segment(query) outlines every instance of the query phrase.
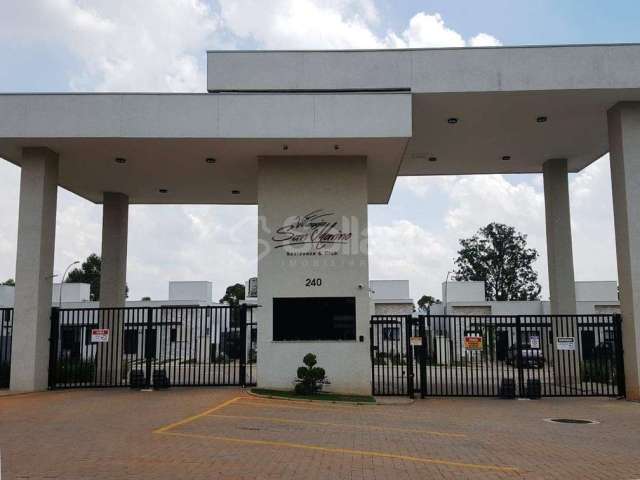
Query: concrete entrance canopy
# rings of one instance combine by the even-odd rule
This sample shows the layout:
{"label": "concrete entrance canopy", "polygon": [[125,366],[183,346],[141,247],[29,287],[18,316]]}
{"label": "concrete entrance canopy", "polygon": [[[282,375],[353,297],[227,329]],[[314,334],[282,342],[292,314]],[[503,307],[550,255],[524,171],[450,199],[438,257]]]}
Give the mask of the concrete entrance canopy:
{"label": "concrete entrance canopy", "polygon": [[[362,155],[368,158],[369,203],[387,203],[407,141],[411,134],[411,102],[409,93],[323,94],[296,95],[274,94],[242,95],[220,94],[0,94],[0,156],[21,166],[21,148],[34,145],[47,148],[59,154],[59,185],[95,203],[102,203],[103,192],[118,192],[128,195],[131,204],[257,204],[257,157],[270,155],[311,156],[336,155]],[[208,158],[215,158],[215,165],[206,163]],[[125,164],[116,163],[119,158],[127,159]]]}
{"label": "concrete entrance canopy", "polygon": [[[551,158],[567,158],[569,172],[577,172],[608,152],[607,110],[619,102],[640,100],[640,45],[595,45],[588,46],[508,47],[358,51],[330,51],[208,52],[208,88],[209,92],[371,90],[375,91],[406,90],[412,93],[413,133],[398,175],[437,175],[503,173],[541,173],[544,161]],[[459,121],[454,125],[448,123],[451,117]],[[545,122],[538,122],[539,117],[547,117]],[[427,161],[434,156],[438,161]]]}
{"label": "concrete entrance canopy", "polygon": [[[355,51],[313,51],[209,52],[206,94],[0,94],[0,156],[22,167],[16,284],[16,341],[36,347],[13,349],[12,388],[35,389],[46,387],[48,316],[52,264],[56,185],[61,186],[93,202],[104,203],[103,264],[111,308],[119,305],[125,288],[128,204],[258,204],[261,221],[258,242],[262,249],[258,263],[260,320],[267,323],[259,334],[258,381],[262,387],[289,387],[292,374],[284,369],[298,364],[304,352],[317,351],[336,389],[366,393],[369,387],[367,203],[388,203],[397,176],[499,173],[544,173],[551,304],[552,313],[575,314],[573,270],[567,173],[577,172],[611,150],[614,207],[628,398],[640,398],[640,236],[638,223],[640,152],[640,45],[573,46]],[[300,337],[291,298],[324,301],[320,324],[330,317],[334,325]]]}

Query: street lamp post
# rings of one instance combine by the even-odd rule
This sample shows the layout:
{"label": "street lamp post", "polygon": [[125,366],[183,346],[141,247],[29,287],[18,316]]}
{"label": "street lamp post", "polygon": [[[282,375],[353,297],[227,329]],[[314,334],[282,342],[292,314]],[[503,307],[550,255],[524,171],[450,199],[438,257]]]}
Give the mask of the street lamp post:
{"label": "street lamp post", "polygon": [[68,271],[72,266],[81,263],[78,261],[74,261],[74,262],[69,265],[68,265],[63,274],[60,285],[59,290],[59,308],[61,308],[62,298],[62,291],[64,283],[65,277]]}

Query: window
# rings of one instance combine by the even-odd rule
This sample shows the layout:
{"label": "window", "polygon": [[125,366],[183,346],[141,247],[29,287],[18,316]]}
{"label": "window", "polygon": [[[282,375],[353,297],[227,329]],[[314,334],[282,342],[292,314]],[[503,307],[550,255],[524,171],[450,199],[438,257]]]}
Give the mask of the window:
{"label": "window", "polygon": [[124,354],[129,355],[137,355],[138,351],[138,331],[136,330],[129,329],[124,331]]}
{"label": "window", "polygon": [[383,327],[382,332],[383,341],[384,340],[388,340],[395,341],[400,340],[401,337],[400,332],[400,327]]}
{"label": "window", "polygon": [[292,340],[355,340],[355,297],[308,297],[306,298],[273,298],[273,341]]}
{"label": "window", "polygon": [[177,328],[172,328],[170,331],[170,342],[173,343],[177,342]]}

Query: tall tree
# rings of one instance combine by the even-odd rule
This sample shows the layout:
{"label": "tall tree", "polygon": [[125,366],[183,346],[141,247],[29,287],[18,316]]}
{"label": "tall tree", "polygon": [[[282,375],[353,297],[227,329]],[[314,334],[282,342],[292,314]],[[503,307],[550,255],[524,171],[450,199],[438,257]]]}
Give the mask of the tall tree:
{"label": "tall tree", "polygon": [[68,283],[86,283],[90,284],[90,299],[93,301],[99,301],[100,291],[101,258],[101,257],[94,253],[93,253],[82,263],[81,268],[76,268],[70,271],[67,276],[65,281]]}
{"label": "tall tree", "polygon": [[0,285],[9,286],[15,286],[15,282],[13,278],[9,278],[4,282]]}
{"label": "tall tree", "polygon": [[432,305],[437,303],[441,303],[441,301],[432,296],[428,295],[423,295],[417,302],[418,306],[420,310],[426,310]]}
{"label": "tall tree", "polygon": [[478,230],[477,234],[467,239],[460,239],[461,248],[458,252],[458,257],[455,262],[456,267],[453,277],[457,280],[485,281],[485,296],[487,300],[535,300],[539,298],[541,287],[538,281],[538,273],[534,270],[533,265],[539,255],[535,249],[527,247],[526,235],[516,231],[513,227],[498,223],[491,223]]}
{"label": "tall tree", "polygon": [[241,300],[245,300],[245,285],[238,283],[227,287],[225,294],[220,300],[221,303],[227,303],[232,306],[237,306]]}

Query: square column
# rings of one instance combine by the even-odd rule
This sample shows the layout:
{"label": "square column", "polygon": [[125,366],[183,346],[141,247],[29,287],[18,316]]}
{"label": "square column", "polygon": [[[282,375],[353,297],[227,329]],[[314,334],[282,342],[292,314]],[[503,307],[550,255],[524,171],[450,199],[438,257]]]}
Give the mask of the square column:
{"label": "square column", "polygon": [[612,108],[608,113],[610,157],[614,213],[619,291],[622,315],[622,339],[624,356],[627,399],[640,400],[640,103],[621,103]]}
{"label": "square column", "polygon": [[54,257],[58,175],[58,157],[56,153],[46,148],[24,148],[22,152],[17,250],[14,324],[13,335],[10,388],[16,391],[33,391],[46,389],[48,385],[49,347],[51,302],[52,296],[52,277]]}
{"label": "square column", "polygon": [[129,199],[127,195],[121,193],[105,192],[103,196],[103,212],[100,289],[100,307],[124,307],[126,299],[126,278]]}
{"label": "square column", "polygon": [[[571,228],[567,159],[550,159],[543,164],[548,270],[550,297],[550,314],[555,315],[574,315],[576,311],[576,301]],[[553,318],[551,327],[553,335],[553,344],[549,350],[549,358],[554,364],[554,384],[565,385],[569,388],[580,381],[579,350],[571,351],[558,351],[555,342],[558,337],[573,337],[578,345],[577,318]]]}
{"label": "square column", "polygon": [[576,314],[576,302],[570,212],[567,159],[550,159],[543,164],[543,173],[545,204],[547,251],[551,314]]}
{"label": "square column", "polygon": [[[100,287],[100,308],[120,308],[125,306],[126,298],[126,279],[129,199],[125,194],[106,191],[103,195],[103,214]],[[124,321],[125,315],[116,311],[101,312],[99,321],[100,327],[111,330],[109,342],[99,344],[97,354],[97,367],[98,383],[117,385],[123,381],[122,377],[124,330]]]}

